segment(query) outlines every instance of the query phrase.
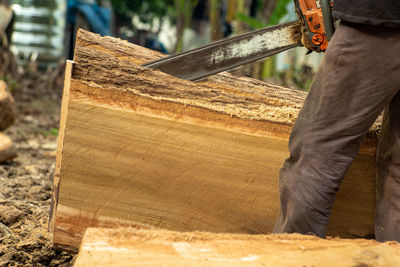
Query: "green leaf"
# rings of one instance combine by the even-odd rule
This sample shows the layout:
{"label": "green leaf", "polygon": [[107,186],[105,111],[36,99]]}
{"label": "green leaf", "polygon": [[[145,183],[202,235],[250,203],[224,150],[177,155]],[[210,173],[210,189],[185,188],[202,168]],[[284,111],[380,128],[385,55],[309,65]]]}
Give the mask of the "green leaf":
{"label": "green leaf", "polygon": [[264,28],[266,25],[263,24],[262,21],[258,20],[259,19],[254,18],[242,13],[237,13],[236,15],[236,19],[242,22],[247,24],[248,25],[253,29],[257,29]]}
{"label": "green leaf", "polygon": [[293,1],[294,0],[279,0],[277,3],[275,8],[270,17],[269,22],[268,20],[268,25],[275,25],[279,23],[280,19],[284,17],[287,13],[287,11],[286,7],[288,4],[289,3]]}

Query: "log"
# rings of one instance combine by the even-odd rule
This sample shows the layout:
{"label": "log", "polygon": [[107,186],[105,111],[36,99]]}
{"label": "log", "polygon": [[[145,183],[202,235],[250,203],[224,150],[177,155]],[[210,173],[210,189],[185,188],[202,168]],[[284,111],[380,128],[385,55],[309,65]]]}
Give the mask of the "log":
{"label": "log", "polygon": [[16,157],[17,155],[16,150],[14,146],[12,141],[7,135],[0,133],[0,163],[2,163],[8,160],[10,160]]}
{"label": "log", "polygon": [[[224,72],[197,83],[175,78],[163,73],[145,68],[140,64],[165,56],[153,51],[110,37],[104,37],[80,30],[77,38],[74,61],[67,64],[54,183],[53,210],[50,225],[54,232],[54,245],[59,246],[79,247],[84,231],[89,227],[105,227],[128,226],[147,228],[163,228],[180,231],[197,231],[243,233],[268,233],[272,231],[279,207],[278,186],[278,172],[288,153],[287,142],[292,125],[307,93],[244,77],[236,77]],[[373,236],[373,228],[375,201],[375,172],[374,157],[377,139],[374,128],[365,139],[361,150],[343,182],[333,209],[328,234],[333,236],[350,237]]]}
{"label": "log", "polygon": [[400,261],[400,243],[394,242],[380,243],[374,240],[358,239],[321,239],[316,237],[297,234],[263,235],[229,234],[218,234],[198,232],[181,233],[163,230],[140,230],[125,228],[108,229],[90,228],[85,233],[74,267],[95,266],[280,266],[386,266],[396,266]]}
{"label": "log", "polygon": [[8,92],[6,83],[4,81],[0,80],[0,131],[4,130],[14,123],[15,119],[15,114],[16,114],[14,105],[14,101],[10,93]]}

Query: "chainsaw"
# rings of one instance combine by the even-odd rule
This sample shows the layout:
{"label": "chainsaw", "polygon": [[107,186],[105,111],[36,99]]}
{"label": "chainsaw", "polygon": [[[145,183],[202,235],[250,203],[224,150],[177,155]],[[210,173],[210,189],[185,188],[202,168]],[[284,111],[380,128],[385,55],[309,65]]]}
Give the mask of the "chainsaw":
{"label": "chainsaw", "polygon": [[296,12],[300,20],[262,29],[239,35],[208,44],[208,45],[166,57],[143,65],[144,66],[152,69],[156,69],[176,77],[193,81],[199,80],[220,72],[229,70],[273,55],[301,45],[307,48],[309,52],[324,52],[334,32],[334,25],[331,13],[333,4],[331,0],[294,0]]}

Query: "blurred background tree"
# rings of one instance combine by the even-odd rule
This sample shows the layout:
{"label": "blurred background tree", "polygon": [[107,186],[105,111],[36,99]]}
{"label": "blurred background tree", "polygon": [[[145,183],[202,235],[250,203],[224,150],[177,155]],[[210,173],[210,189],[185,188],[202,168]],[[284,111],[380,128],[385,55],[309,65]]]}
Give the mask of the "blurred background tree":
{"label": "blurred background tree", "polygon": [[[167,46],[170,54],[193,48],[233,35],[273,25],[279,24],[284,17],[291,17],[294,21],[296,17],[294,10],[288,11],[288,6],[293,5],[293,0],[168,0],[164,1],[150,0],[134,1],[112,0],[116,21],[117,34],[121,25],[132,30],[136,36],[133,42],[147,46],[145,42],[139,36],[145,34],[145,39],[151,36]],[[231,72],[241,75],[245,75],[264,80],[273,81],[286,85],[299,87],[307,90],[314,73],[312,68],[298,64],[296,59],[288,59],[293,65],[283,71],[277,67],[277,61],[282,59],[274,56],[265,60],[247,65],[236,69]],[[138,30],[139,24],[144,24],[148,25],[145,31]],[[298,57],[292,53],[291,57]]]}
{"label": "blurred background tree", "polygon": [[198,3],[198,0],[174,0],[174,5],[176,12],[175,11],[176,17],[175,15],[176,33],[176,43],[175,47],[174,52],[181,52],[183,49],[183,42],[184,32],[188,26],[189,26],[192,19],[193,12]]}
{"label": "blurred background tree", "polygon": [[[174,20],[175,16],[174,0],[163,0],[165,1],[153,0],[130,1],[122,0],[111,0],[114,14],[114,32],[116,36],[129,40],[144,46],[152,46],[145,43],[148,42],[155,42],[156,36],[160,34],[163,25],[166,20]],[[134,18],[137,24],[148,26],[143,29],[135,25]],[[157,50],[164,52],[168,51],[164,48],[160,46]]]}
{"label": "blurred background tree", "polygon": [[116,0],[112,0],[112,4],[116,25],[127,25],[132,26],[132,17],[137,16],[142,23],[147,23],[153,25],[156,20],[163,19],[167,17],[172,18],[174,14],[174,0],[144,0],[136,1]]}
{"label": "blurred background tree", "polygon": [[[113,35],[133,43],[166,53],[174,53],[198,47],[223,38],[280,23],[284,17],[293,20],[297,19],[293,7],[293,0],[137,0],[133,1],[119,0],[45,0],[53,5],[49,6],[41,6],[45,1],[10,0],[15,9],[17,25],[20,30],[23,21],[26,25],[26,12],[17,13],[22,9],[31,10],[35,8],[41,9],[45,8],[49,10],[47,17],[40,18],[39,22],[31,21],[32,26],[40,26],[45,30],[39,34],[47,37],[52,33],[46,28],[52,28],[55,21],[59,29],[57,39],[61,44],[64,34],[67,41],[65,45],[71,59],[76,29],[80,27],[104,35]],[[231,72],[269,81],[274,80],[282,84],[306,88],[313,75],[313,68],[302,69],[300,57],[296,55],[287,65],[291,68],[282,68],[282,58],[271,57],[266,60],[241,67]],[[48,55],[52,44],[47,41],[39,44],[42,50],[38,52],[29,42],[40,40],[49,40],[49,38],[38,38],[38,32],[32,32],[28,29],[12,34],[15,38],[11,47],[21,55],[26,51],[26,59],[31,60],[40,59],[42,54]],[[62,62],[62,45],[58,45],[53,48]],[[64,1],[68,4],[67,11],[64,6],[58,3]],[[67,31],[61,31],[67,23]],[[55,64],[58,59],[51,58]],[[31,36],[28,43],[27,35]]]}

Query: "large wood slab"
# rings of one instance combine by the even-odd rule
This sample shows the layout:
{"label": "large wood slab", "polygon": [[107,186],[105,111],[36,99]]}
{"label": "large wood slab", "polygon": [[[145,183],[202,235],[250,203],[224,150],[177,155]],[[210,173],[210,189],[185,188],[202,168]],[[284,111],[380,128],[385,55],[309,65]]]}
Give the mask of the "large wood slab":
{"label": "large wood slab", "polygon": [[[55,177],[55,187],[52,223],[54,227],[54,241],[56,245],[78,247],[86,227],[114,227],[119,225],[187,231],[199,230],[212,232],[265,233],[271,232],[276,218],[279,204],[278,193],[278,172],[284,160],[288,155],[287,144],[290,130],[305,97],[305,93],[243,77],[236,77],[223,73],[198,83],[181,80],[157,71],[150,70],[138,65],[163,56],[152,51],[113,38],[100,36],[81,31],[78,36],[73,67],[67,72],[60,126],[60,136]],[[335,204],[329,228],[329,235],[345,237],[373,235],[373,225],[375,198],[374,161],[376,137],[372,130],[344,181]]]}
{"label": "large wood slab", "polygon": [[215,234],[199,232],[189,233],[181,233],[162,230],[158,231],[140,230],[126,228],[108,229],[89,228],[85,234],[74,267],[95,266],[243,266],[315,266],[334,267],[339,266],[343,267],[366,266],[397,266],[400,261],[400,244],[395,242],[381,243],[373,240],[357,239],[322,239],[315,237],[296,234],[266,235],[222,234]]}

